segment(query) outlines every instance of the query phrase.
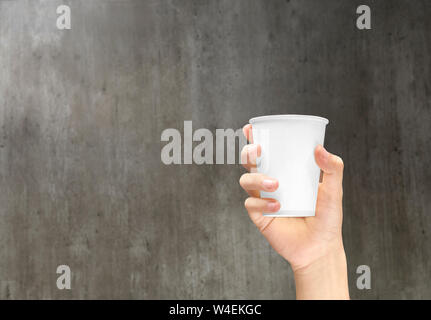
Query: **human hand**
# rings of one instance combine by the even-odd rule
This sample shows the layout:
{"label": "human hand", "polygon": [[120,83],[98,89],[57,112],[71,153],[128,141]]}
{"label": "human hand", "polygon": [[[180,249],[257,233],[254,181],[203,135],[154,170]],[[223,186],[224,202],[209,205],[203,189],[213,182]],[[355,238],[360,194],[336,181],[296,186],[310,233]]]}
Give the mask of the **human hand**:
{"label": "human hand", "polygon": [[[289,262],[294,272],[298,290],[298,282],[303,285],[304,276],[315,278],[318,272],[332,272],[336,269],[345,275],[342,285],[347,287],[347,275],[344,250],[342,239],[342,203],[343,191],[342,184],[344,164],[341,158],[328,152],[321,145],[315,148],[315,159],[317,164],[323,172],[323,180],[319,185],[316,207],[316,213],[314,217],[293,218],[283,218],[265,217],[261,212],[277,212],[280,208],[280,204],[276,199],[260,198],[260,190],[269,192],[274,191],[279,187],[276,179],[256,172],[256,156],[260,156],[261,151],[260,146],[253,144],[252,127],[249,123],[242,130],[251,144],[244,147],[241,154],[242,162],[245,168],[252,172],[241,175],[240,184],[250,197],[246,199],[245,206],[251,219],[273,248],[277,252]],[[313,289],[313,295],[308,294],[304,297],[322,297]],[[305,281],[305,287],[309,288],[310,284]]]}

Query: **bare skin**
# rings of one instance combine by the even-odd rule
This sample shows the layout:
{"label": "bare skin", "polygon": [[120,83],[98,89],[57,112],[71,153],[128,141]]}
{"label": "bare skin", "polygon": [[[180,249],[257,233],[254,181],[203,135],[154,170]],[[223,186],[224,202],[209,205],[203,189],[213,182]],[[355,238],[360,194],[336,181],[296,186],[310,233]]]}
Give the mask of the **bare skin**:
{"label": "bare skin", "polygon": [[244,147],[241,155],[245,168],[250,172],[241,176],[240,185],[249,195],[245,202],[245,206],[252,221],[274,249],[278,253],[289,262],[295,275],[296,291],[297,299],[349,299],[346,259],[342,239],[342,220],[343,214],[342,205],[343,189],[342,185],[344,164],[341,158],[328,152],[321,145],[315,148],[315,161],[323,172],[323,180],[319,186],[315,217],[295,218],[276,218],[263,216],[262,212],[276,212],[281,208],[278,200],[267,198],[260,198],[260,191],[274,191],[279,187],[276,179],[256,172],[256,156],[260,155],[260,146],[253,144],[251,124],[244,126],[243,131],[250,144]]}

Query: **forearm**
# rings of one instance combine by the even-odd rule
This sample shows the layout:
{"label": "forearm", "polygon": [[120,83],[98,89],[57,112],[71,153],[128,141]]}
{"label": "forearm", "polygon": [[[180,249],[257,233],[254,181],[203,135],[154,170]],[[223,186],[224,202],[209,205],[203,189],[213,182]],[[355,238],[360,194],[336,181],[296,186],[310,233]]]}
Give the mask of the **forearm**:
{"label": "forearm", "polygon": [[333,299],[349,299],[347,269],[347,265],[346,258],[343,246],[341,245],[330,251],[322,257],[307,267],[294,271],[296,287],[296,293],[297,299],[303,300],[324,299],[322,300]]}

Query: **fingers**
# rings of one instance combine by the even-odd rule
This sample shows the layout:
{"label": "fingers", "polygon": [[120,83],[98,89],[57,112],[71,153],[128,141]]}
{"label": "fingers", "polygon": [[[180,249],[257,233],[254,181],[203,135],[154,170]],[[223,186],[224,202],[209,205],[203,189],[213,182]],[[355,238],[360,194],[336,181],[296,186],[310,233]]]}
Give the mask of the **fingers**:
{"label": "fingers", "polygon": [[257,173],[247,173],[242,175],[239,182],[242,188],[247,191],[254,190],[260,190],[268,192],[274,192],[278,187],[278,181],[263,174]]}
{"label": "fingers", "polygon": [[338,156],[330,153],[322,146],[320,145],[315,148],[315,159],[317,164],[323,172],[323,179],[322,183],[326,184],[333,190],[342,190],[342,185],[344,165],[342,159]]}
{"label": "fingers", "polygon": [[252,221],[262,233],[272,221],[274,218],[265,217],[262,213],[272,213],[276,212],[280,210],[280,204],[277,200],[273,199],[269,199],[265,198],[265,199],[251,197],[245,200],[245,206],[247,210],[249,216]]}
{"label": "fingers", "polygon": [[241,164],[249,171],[256,172],[256,158],[260,156],[261,154],[261,149],[259,145],[253,145],[252,124],[248,124],[243,127],[243,131],[244,135],[249,142],[250,144],[244,147],[241,153]]}
{"label": "fingers", "polygon": [[280,204],[277,200],[273,199],[265,198],[258,198],[250,197],[245,200],[245,207],[249,213],[250,214],[257,213],[262,214],[263,212],[267,213],[271,213],[276,212],[280,209]]}
{"label": "fingers", "polygon": [[243,127],[243,132],[245,136],[250,143],[253,143],[252,129],[252,125],[250,124],[248,124]]}
{"label": "fingers", "polygon": [[256,168],[256,160],[261,154],[261,149],[260,145],[251,144],[244,146],[244,147],[241,152],[241,164],[249,171],[253,170],[252,169],[252,168]]}

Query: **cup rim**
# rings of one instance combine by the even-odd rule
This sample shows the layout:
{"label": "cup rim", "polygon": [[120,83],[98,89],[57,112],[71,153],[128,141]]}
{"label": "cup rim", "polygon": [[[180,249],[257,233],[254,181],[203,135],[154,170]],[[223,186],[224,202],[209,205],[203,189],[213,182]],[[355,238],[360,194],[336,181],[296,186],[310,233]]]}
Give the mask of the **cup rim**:
{"label": "cup rim", "polygon": [[278,115],[268,115],[264,116],[254,117],[249,120],[249,123],[252,124],[258,122],[266,121],[281,120],[308,120],[315,121],[324,122],[325,125],[329,123],[329,120],[325,118],[318,116],[310,115],[288,114],[282,114]]}

